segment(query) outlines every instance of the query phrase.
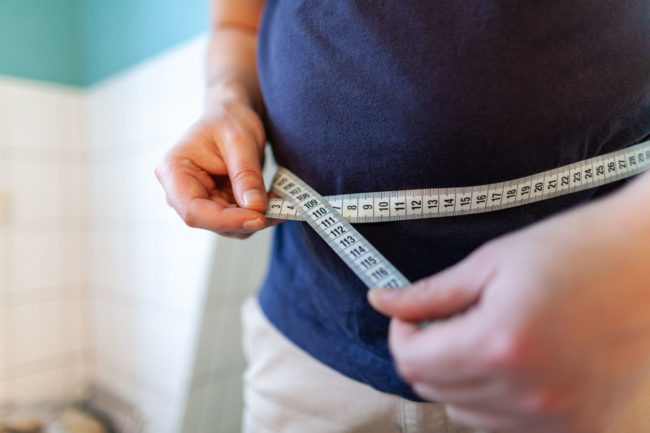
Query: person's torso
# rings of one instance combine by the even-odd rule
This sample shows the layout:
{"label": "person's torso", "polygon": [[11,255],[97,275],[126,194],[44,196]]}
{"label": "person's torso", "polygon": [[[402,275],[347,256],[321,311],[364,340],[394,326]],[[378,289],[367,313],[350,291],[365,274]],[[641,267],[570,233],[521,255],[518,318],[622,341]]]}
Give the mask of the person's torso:
{"label": "person's torso", "polygon": [[[645,1],[597,0],[558,1],[472,0],[454,2],[369,0],[269,0],[260,34],[259,71],[264,98],[268,136],[278,163],[292,170],[323,195],[398,189],[478,185],[521,177],[634,144],[650,134],[650,3]],[[390,369],[385,340],[387,319],[374,312],[365,301],[365,287],[304,223],[286,223],[277,229],[271,268],[260,298],[266,314],[288,337],[328,365],[382,390],[413,397]],[[524,207],[481,215],[443,219],[363,225],[357,228],[412,281],[430,275],[461,259],[485,241],[591,198],[598,191],[588,191]]]}

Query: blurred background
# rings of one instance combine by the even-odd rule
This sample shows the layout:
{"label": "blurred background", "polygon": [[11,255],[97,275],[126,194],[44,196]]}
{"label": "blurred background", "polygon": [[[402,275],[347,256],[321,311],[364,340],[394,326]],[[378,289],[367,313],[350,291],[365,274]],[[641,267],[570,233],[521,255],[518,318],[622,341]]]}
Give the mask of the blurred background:
{"label": "blurred background", "polygon": [[264,231],[243,242],[220,238],[208,232],[187,228],[165,203],[164,195],[152,172],[159,159],[201,113],[203,94],[203,56],[208,26],[208,0],[0,0],[0,431],[103,432],[82,419],[88,408],[110,418],[116,429],[123,432],[235,432],[240,430],[242,357],[240,343],[239,309],[244,298],[256,290],[266,270],[269,233]]}

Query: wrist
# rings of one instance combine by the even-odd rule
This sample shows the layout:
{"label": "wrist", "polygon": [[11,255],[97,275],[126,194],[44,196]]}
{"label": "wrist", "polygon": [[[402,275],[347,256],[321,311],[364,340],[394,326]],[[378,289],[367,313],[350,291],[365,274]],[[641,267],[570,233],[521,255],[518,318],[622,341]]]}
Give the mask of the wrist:
{"label": "wrist", "polygon": [[257,111],[256,107],[250,94],[245,85],[235,80],[214,80],[207,84],[204,106],[204,111],[209,112],[215,105],[219,105],[225,101],[236,101],[247,105]]}

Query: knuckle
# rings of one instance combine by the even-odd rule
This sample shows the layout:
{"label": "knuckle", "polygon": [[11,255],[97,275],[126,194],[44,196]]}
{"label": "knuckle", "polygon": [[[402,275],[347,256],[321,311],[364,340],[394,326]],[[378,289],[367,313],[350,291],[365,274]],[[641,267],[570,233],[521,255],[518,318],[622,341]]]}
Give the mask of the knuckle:
{"label": "knuckle", "polygon": [[187,210],[185,210],[181,212],[181,217],[185,224],[190,227],[195,228],[199,227],[198,226],[198,222],[196,216],[191,212]]}
{"label": "knuckle", "polygon": [[254,114],[252,117],[253,127],[253,132],[256,138],[256,142],[260,145],[264,145],[266,141],[266,136],[264,127],[262,122],[258,115]]}
{"label": "knuckle", "polygon": [[526,413],[536,415],[547,415],[557,413],[558,407],[558,400],[554,395],[547,390],[540,390],[533,392],[528,396],[520,400],[520,409]]}
{"label": "knuckle", "polygon": [[165,177],[167,172],[169,171],[169,167],[170,163],[169,161],[170,157],[166,156],[158,162],[154,168],[154,174],[156,178],[159,182],[162,182]]}
{"label": "knuckle", "polygon": [[244,180],[253,179],[258,180],[261,176],[260,171],[256,169],[248,167],[237,168],[232,174],[231,177],[232,181],[236,182],[240,182]]}
{"label": "knuckle", "polygon": [[174,208],[174,204],[169,194],[166,194],[165,199],[167,205],[173,208]]}
{"label": "knuckle", "polygon": [[251,141],[250,135],[240,126],[233,122],[229,122],[222,125],[221,132],[226,142],[234,143],[240,145]]}
{"label": "knuckle", "polygon": [[484,361],[488,368],[499,370],[506,370],[510,371],[522,367],[526,360],[527,356],[527,344],[524,337],[519,333],[512,331],[502,331],[491,336],[486,343],[484,353]]}

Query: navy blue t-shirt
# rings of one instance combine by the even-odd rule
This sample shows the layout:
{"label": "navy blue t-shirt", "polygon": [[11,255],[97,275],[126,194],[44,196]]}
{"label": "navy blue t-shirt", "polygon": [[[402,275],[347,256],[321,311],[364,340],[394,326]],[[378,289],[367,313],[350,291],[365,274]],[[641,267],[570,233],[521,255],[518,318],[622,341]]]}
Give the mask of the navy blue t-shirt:
{"label": "navy blue t-shirt", "polygon": [[[278,163],[289,168],[323,195],[416,188],[478,185],[518,178],[638,143],[650,134],[650,2],[643,0],[573,0],[569,1],[473,0],[442,1],[420,0],[268,0],[259,38],[258,68],[266,110],[265,119],[268,136]],[[388,319],[373,310],[366,301],[366,287],[305,223],[286,222],[276,228],[270,268],[259,297],[263,312],[284,335],[318,360],[349,377],[386,392],[417,400],[411,389],[397,375],[386,345]],[[357,225],[358,230],[412,281],[429,276],[460,260],[488,240],[588,200],[612,187],[605,187],[509,210],[462,217]]]}

